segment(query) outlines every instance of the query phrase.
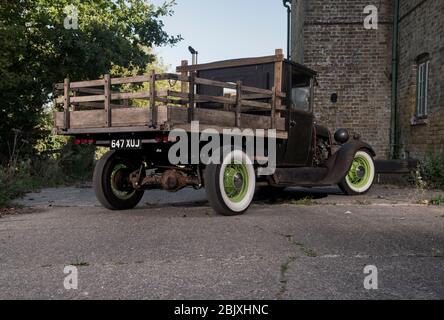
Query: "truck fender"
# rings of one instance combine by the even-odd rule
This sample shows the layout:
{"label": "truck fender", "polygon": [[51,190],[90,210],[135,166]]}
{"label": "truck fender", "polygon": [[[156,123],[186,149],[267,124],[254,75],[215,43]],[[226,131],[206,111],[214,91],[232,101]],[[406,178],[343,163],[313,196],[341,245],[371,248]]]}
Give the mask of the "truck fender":
{"label": "truck fender", "polygon": [[324,179],[323,184],[328,185],[334,185],[339,183],[346,175],[350,169],[355,155],[358,151],[363,149],[367,151],[374,157],[376,156],[374,149],[368,144],[362,141],[358,140],[354,140],[345,144],[334,154],[327,160],[326,165],[329,170],[327,175]]}

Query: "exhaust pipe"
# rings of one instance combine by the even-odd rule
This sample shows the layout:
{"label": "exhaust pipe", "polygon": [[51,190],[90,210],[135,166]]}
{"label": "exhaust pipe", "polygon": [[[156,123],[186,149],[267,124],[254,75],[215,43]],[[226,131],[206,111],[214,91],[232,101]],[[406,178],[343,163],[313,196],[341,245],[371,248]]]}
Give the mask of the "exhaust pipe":
{"label": "exhaust pipe", "polygon": [[188,49],[189,51],[192,55],[192,65],[194,65],[198,64],[198,51],[196,51],[193,47],[189,46]]}
{"label": "exhaust pipe", "polygon": [[291,14],[292,13],[291,0],[283,0],[283,4],[286,9],[287,7],[287,59],[290,60],[291,58]]}

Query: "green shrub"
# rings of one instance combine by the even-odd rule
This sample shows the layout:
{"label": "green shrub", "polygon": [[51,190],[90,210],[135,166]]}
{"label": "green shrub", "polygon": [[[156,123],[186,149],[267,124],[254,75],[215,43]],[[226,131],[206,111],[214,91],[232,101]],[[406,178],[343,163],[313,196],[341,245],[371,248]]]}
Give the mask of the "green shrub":
{"label": "green shrub", "polygon": [[2,187],[0,191],[0,206],[3,206],[13,199],[18,197],[37,188],[39,183],[36,179],[33,178],[30,172],[28,163],[24,163],[16,168],[0,167],[0,184]]}
{"label": "green shrub", "polygon": [[431,200],[431,204],[437,206],[444,206],[444,195],[440,195],[435,197]]}
{"label": "green shrub", "polygon": [[76,145],[70,140],[60,151],[59,163],[61,171],[65,177],[65,181],[69,182],[86,181],[91,180],[96,160],[96,147],[93,145],[89,146],[81,145],[83,146]]}
{"label": "green shrub", "polygon": [[68,185],[79,182],[90,181],[96,160],[96,150],[95,146],[78,146],[73,143],[72,140],[68,140],[59,150],[42,150],[33,156],[27,156],[26,160],[18,153],[7,162],[9,163],[0,166],[0,206],[5,206],[12,200],[29,192],[46,187],[54,187],[62,185]]}
{"label": "green shrub", "polygon": [[424,161],[421,162],[420,167],[421,176],[430,188],[444,189],[444,153],[429,153],[426,157]]}

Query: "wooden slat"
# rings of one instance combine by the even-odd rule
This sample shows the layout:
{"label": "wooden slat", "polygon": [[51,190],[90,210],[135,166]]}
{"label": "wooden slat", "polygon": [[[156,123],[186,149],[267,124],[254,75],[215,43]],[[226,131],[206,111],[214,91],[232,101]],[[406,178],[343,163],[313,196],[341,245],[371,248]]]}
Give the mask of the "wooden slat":
{"label": "wooden slat", "polygon": [[173,80],[175,80],[183,82],[189,82],[190,78],[188,76],[184,75],[177,74],[171,73],[164,73],[162,74],[157,74],[156,77],[156,81]]}
{"label": "wooden slat", "polygon": [[[247,86],[243,86],[242,90],[246,92],[262,94],[267,95],[270,99],[273,93],[273,91],[272,90],[264,89],[253,87]],[[286,96],[286,94],[282,92],[279,91],[279,93],[277,90],[276,95],[279,97],[285,98]]]}
{"label": "wooden slat", "polygon": [[151,118],[148,112],[146,112],[147,108],[132,108],[128,109],[112,109],[113,123],[113,127],[132,126],[147,126],[150,124]]}
{"label": "wooden slat", "polygon": [[64,95],[63,99],[64,103],[64,123],[63,127],[65,131],[66,130],[70,128],[70,103],[71,105],[70,98],[70,81],[67,77],[64,82]]}
{"label": "wooden slat", "polygon": [[[115,127],[148,126],[151,124],[151,114],[147,112],[147,108],[140,108],[132,107],[134,108],[120,109],[112,109],[112,128],[109,128],[110,130]],[[106,113],[102,110],[85,110],[83,111],[79,111],[71,112],[71,122],[72,124],[70,129],[95,128],[108,128],[106,124]],[[157,122],[162,124],[167,121],[167,106],[159,106]],[[63,128],[64,118],[64,112],[57,112],[55,122],[57,128]]]}
{"label": "wooden slat", "polygon": [[271,129],[276,129],[276,104],[277,98],[276,93],[276,89],[274,86],[272,90],[273,92],[271,106]]}
{"label": "wooden slat", "polygon": [[157,116],[156,97],[156,75],[155,70],[152,70],[150,78],[150,106],[152,123],[150,124],[154,127],[158,126],[157,125]]}
{"label": "wooden slat", "polygon": [[237,88],[236,84],[229,83],[220,81],[212,80],[201,78],[196,78],[195,81],[196,84],[212,86],[223,88],[235,89]]}
{"label": "wooden slat", "polygon": [[104,90],[103,89],[95,88],[79,88],[72,91],[84,94],[100,95],[104,94]]}
{"label": "wooden slat", "polygon": [[112,86],[113,85],[125,84],[129,84],[140,83],[149,82],[150,76],[143,75],[141,76],[135,76],[129,77],[115,78],[111,79]]}
{"label": "wooden slat", "polygon": [[187,108],[172,106],[168,106],[168,122],[172,124],[187,123],[188,121],[188,113]]}
{"label": "wooden slat", "polygon": [[223,103],[228,103],[233,105],[236,104],[236,100],[235,98],[231,98],[218,96],[200,95],[195,95],[196,100],[199,102],[211,102],[220,103],[225,104]]}
{"label": "wooden slat", "polygon": [[[148,127],[151,122],[150,114],[146,112],[146,108],[132,108],[128,109],[112,109],[113,127],[109,128],[104,126],[105,118],[105,114],[103,110],[83,111],[78,111],[72,112],[73,120],[72,128],[65,132],[58,130],[59,133],[65,134],[108,133],[154,131]],[[196,109],[196,119],[201,122],[200,129],[204,130],[209,128],[213,128],[217,130],[223,128],[228,129],[233,128],[235,120],[235,114],[232,112],[227,112],[218,110],[202,109]],[[188,118],[187,109],[182,107],[168,107],[170,115],[171,129],[176,128],[191,128],[187,122]],[[263,129],[269,127],[270,123],[270,117],[244,114],[242,114],[242,123],[244,128],[259,129]],[[278,138],[286,139],[288,135],[285,131],[285,119],[279,118],[277,124],[278,129],[277,134]],[[165,123],[167,119],[167,107],[159,107],[159,114],[158,123]],[[63,128],[64,112],[57,112],[55,118],[56,128]]]}
{"label": "wooden slat", "polygon": [[[124,133],[147,132],[158,132],[163,129],[158,130],[152,129],[146,126],[135,126],[133,127],[123,127],[101,128],[71,129],[67,131],[63,131],[57,130],[58,134],[65,135],[88,134],[97,134],[120,133]],[[220,127],[214,126],[200,125],[200,131],[212,128],[222,134],[224,129],[233,129],[228,127]],[[191,124],[178,124],[171,127],[171,130],[176,129],[182,129],[186,131],[191,132]],[[288,133],[284,131],[276,131],[276,139],[288,139]],[[260,136],[257,132],[253,132],[255,136]],[[265,136],[267,136],[267,131],[265,131]]]}
{"label": "wooden slat", "polygon": [[[71,82],[71,89],[75,89],[93,87],[100,87],[104,85],[104,80],[99,80],[101,79],[97,80],[85,81],[75,82]],[[64,83],[59,83],[54,86],[56,90],[62,90],[64,86]]]}
{"label": "wooden slat", "polygon": [[105,97],[105,95],[92,95],[90,96],[86,96],[72,97],[71,100],[72,103],[91,102],[104,101]]}
{"label": "wooden slat", "polygon": [[[111,96],[111,100],[114,101],[118,100],[139,99],[147,99],[147,101],[150,97],[150,93],[149,92],[141,91],[141,92],[119,93],[113,93]],[[72,103],[95,102],[100,101],[104,101],[105,97],[105,95],[91,95],[89,96],[72,97],[71,100]],[[56,103],[60,104],[64,102],[64,97],[59,97],[56,99]]]}
{"label": "wooden slat", "polygon": [[180,66],[176,68],[176,72],[188,72],[201,70],[216,69],[232,67],[250,65],[273,63],[276,61],[276,56],[275,55],[271,56],[251,58],[247,58],[228,60],[210,63],[185,66]]}
{"label": "wooden slat", "polygon": [[242,109],[241,111],[243,101],[242,100],[242,82],[240,81],[238,81],[236,87],[236,117],[235,126],[240,128],[242,124],[241,121],[241,117]]}
{"label": "wooden slat", "polygon": [[71,89],[81,88],[90,87],[97,87],[102,86],[104,85],[104,81],[103,79],[101,80],[84,81],[78,82],[72,82],[71,85]]}
{"label": "wooden slat", "polygon": [[260,109],[271,110],[271,104],[269,103],[258,102],[256,101],[243,100],[242,103],[243,106],[247,106],[254,107]]}
{"label": "wooden slat", "polygon": [[149,132],[160,131],[149,128],[148,126],[132,126],[130,127],[122,127],[100,128],[89,128],[71,129],[65,132],[63,131],[57,130],[58,134],[67,135],[93,134],[98,134],[121,133],[126,133],[145,132]]}
{"label": "wooden slat", "polygon": [[184,92],[179,92],[172,90],[168,90],[167,92],[167,96],[169,97],[173,97],[185,99],[189,99],[189,94]]}
{"label": "wooden slat", "polygon": [[[230,104],[228,103],[224,103],[223,109],[225,110],[223,111],[231,111],[231,109],[232,109]],[[231,94],[230,93],[226,93],[225,95],[224,93],[224,97],[229,98],[231,97]]]}
{"label": "wooden slat", "polygon": [[[199,127],[200,132],[201,132],[208,129],[215,130],[221,134],[223,134],[225,129],[226,130],[231,130],[234,128],[232,127],[228,127],[209,125],[204,125],[200,124]],[[191,129],[191,125],[189,124],[175,124],[172,129],[180,129],[184,130],[188,132],[193,132]],[[276,131],[276,138],[279,139],[284,139],[284,140],[288,139],[288,133],[285,131]],[[268,132],[266,129],[264,132],[264,136],[268,136]],[[254,137],[255,136],[260,136],[257,132],[253,132]],[[243,134],[242,132],[239,134]]]}
{"label": "wooden slat", "polygon": [[253,100],[266,99],[270,99],[270,95],[266,94],[243,94],[242,96],[243,100]]}
{"label": "wooden slat", "polygon": [[85,111],[79,111],[71,112],[71,124],[70,129],[81,128],[93,128],[97,127],[99,128],[106,127],[106,113],[102,110],[89,110]]}
{"label": "wooden slat", "polygon": [[[276,59],[275,63],[274,74],[274,86],[277,92],[282,92],[283,88],[283,81],[282,77],[283,69],[284,54],[282,49],[277,49],[275,52]],[[278,108],[282,105],[281,99],[277,99],[276,104],[276,108]]]}
{"label": "wooden slat", "polygon": [[[188,87],[188,83],[184,81],[182,81],[181,84],[181,92],[183,93],[187,93],[189,92]],[[188,62],[187,60],[183,60],[181,63],[181,66],[185,67],[188,66]],[[181,76],[184,77],[188,77],[188,72],[184,71],[182,73],[181,71]]]}
{"label": "wooden slat", "polygon": [[[195,103],[211,102],[235,105],[236,103],[236,99],[232,98],[216,96],[202,95],[195,95]],[[132,93],[116,93],[111,95],[111,100],[114,101],[118,100],[135,99],[150,99],[150,92],[134,92]],[[90,96],[72,97],[70,102],[75,103],[105,101],[105,95],[96,95],[94,96]],[[249,100],[242,100],[242,105],[245,106],[254,107],[260,109],[271,109],[271,104],[267,103]],[[189,95],[185,93],[173,91],[169,91],[162,95],[160,93],[161,98],[171,97],[175,97],[185,99],[189,99]],[[64,102],[64,97],[60,97],[55,100],[59,104]],[[277,105],[276,110],[285,110],[285,107],[278,107]]]}
{"label": "wooden slat", "polygon": [[189,104],[189,102],[188,100],[178,99],[174,99],[166,97],[161,97],[157,96],[156,98],[156,102],[160,102],[164,104],[173,104],[182,105],[184,106]]}
{"label": "wooden slat", "polygon": [[[241,119],[242,117],[242,126],[243,128],[264,129],[269,129],[271,126],[271,117],[267,116],[262,116],[246,114],[242,114]],[[285,118],[278,117],[280,118],[276,118],[276,130],[283,131],[285,131]]]}
{"label": "wooden slat", "polygon": [[[236,84],[229,83],[220,81],[212,80],[201,78],[196,78],[196,84],[212,86],[231,89],[235,90],[237,88]],[[242,91],[245,92],[256,93],[266,95],[267,95],[270,99],[272,94],[272,90],[265,89],[247,86],[242,86]],[[285,98],[286,94],[285,93],[279,92],[278,95]]]}
{"label": "wooden slat", "polygon": [[120,93],[112,94],[111,99],[111,100],[115,101],[116,100],[138,99],[149,99],[150,97],[150,93],[145,91],[141,91],[143,92],[122,93]]}
{"label": "wooden slat", "polygon": [[106,114],[106,121],[105,123],[107,127],[111,127],[112,125],[112,117],[111,96],[111,78],[109,74],[106,74],[104,80],[105,80],[104,89],[104,107]]}
{"label": "wooden slat", "polygon": [[195,99],[197,95],[195,93],[195,84],[196,74],[193,72],[192,71],[190,75],[189,90],[189,97],[188,116],[188,122],[191,122],[195,120],[194,116],[195,108]]}
{"label": "wooden slat", "polygon": [[[197,108],[195,111],[195,120],[205,125],[212,126],[236,127],[236,114],[233,112],[218,110]],[[267,129],[271,127],[271,118],[267,116],[252,115],[246,114],[241,114],[241,128],[263,129]],[[168,107],[169,111],[169,121],[173,124],[182,124],[187,122],[187,109],[180,107]],[[285,130],[285,118],[276,118],[276,130]]]}
{"label": "wooden slat", "polygon": [[[96,102],[83,102],[76,104],[80,107],[87,107],[95,109],[104,109],[104,103]],[[112,103],[110,104],[111,108],[118,108],[122,109],[127,108],[131,108],[131,106],[122,104],[112,104]]]}
{"label": "wooden slat", "polygon": [[[216,96],[200,95],[195,95],[196,103],[212,102],[224,104],[228,104],[235,105],[236,103],[236,99],[232,98]],[[242,100],[242,106],[246,106],[253,107],[258,109],[271,110],[271,104],[267,103],[260,102],[247,100]],[[188,94],[186,94],[174,91],[168,91],[169,96],[181,98],[186,99],[188,98]],[[282,107],[275,108],[282,111],[286,109]]]}

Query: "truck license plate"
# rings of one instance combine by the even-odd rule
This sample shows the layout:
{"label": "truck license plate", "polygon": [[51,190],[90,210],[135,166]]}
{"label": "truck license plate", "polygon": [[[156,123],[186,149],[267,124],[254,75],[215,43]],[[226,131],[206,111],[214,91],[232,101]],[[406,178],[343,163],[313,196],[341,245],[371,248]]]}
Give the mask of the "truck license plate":
{"label": "truck license plate", "polygon": [[115,140],[111,140],[111,149],[116,150],[134,150],[141,149],[142,147],[142,143],[140,139],[117,139]]}

